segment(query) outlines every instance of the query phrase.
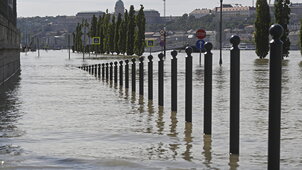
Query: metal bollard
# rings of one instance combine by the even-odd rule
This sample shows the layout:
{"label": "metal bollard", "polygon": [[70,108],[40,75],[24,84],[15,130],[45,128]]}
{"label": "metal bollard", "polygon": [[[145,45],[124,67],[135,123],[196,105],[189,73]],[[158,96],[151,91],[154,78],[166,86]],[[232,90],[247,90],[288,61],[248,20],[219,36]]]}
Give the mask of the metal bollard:
{"label": "metal bollard", "polygon": [[192,58],[191,53],[192,55],[193,49],[191,47],[187,47],[185,51],[186,51],[187,54],[186,59],[186,77],[185,94],[185,121],[188,122],[192,122]]}
{"label": "metal bollard", "polygon": [[102,78],[104,81],[105,77],[105,64],[103,62],[102,67]]}
{"label": "metal bollard", "polygon": [[98,65],[96,63],[94,67],[95,69],[94,75],[97,77],[98,71]]}
{"label": "metal bollard", "polygon": [[230,40],[233,46],[232,45],[231,52],[231,56],[230,63],[231,61],[230,71],[231,69],[230,78],[230,82],[231,80],[230,87],[230,153],[233,154],[239,154],[239,140],[240,110],[240,50],[238,47],[240,40],[239,36],[233,35]]}
{"label": "metal bollard", "polygon": [[283,43],[280,39],[284,31],[282,25],[276,24],[270,27],[270,33],[273,39],[270,43],[270,74],[269,105],[269,132],[268,155],[268,170],[280,170],[280,138],[281,128],[280,130],[281,122],[281,95],[282,73],[282,61],[283,47]]}
{"label": "metal bollard", "polygon": [[125,64],[126,62],[125,67],[125,88],[128,89],[129,89],[129,60],[125,60]]}
{"label": "metal bollard", "polygon": [[109,74],[109,80],[112,81],[113,79],[113,62],[110,63]]}
{"label": "metal bollard", "polygon": [[212,69],[213,55],[211,51],[213,47],[212,43],[208,42],[204,44],[206,45],[205,46],[206,52],[204,56],[204,99],[204,134],[207,135],[211,135],[212,133]]}
{"label": "metal bollard", "polygon": [[134,58],[130,61],[134,62],[132,64],[132,92],[135,92],[136,90],[136,64],[135,63],[136,59]]}
{"label": "metal bollard", "polygon": [[106,63],[106,81],[110,80],[109,79],[109,63]]}
{"label": "metal bollard", "polygon": [[149,100],[153,100],[153,63],[152,59],[153,61],[153,57],[154,56],[150,55],[148,57],[149,60],[148,65],[148,98]]}
{"label": "metal bollard", "polygon": [[90,75],[91,71],[91,66],[88,66],[88,72]]}
{"label": "metal bollard", "polygon": [[163,57],[164,59],[164,55],[165,54],[161,53],[157,56],[159,57],[158,66],[158,94],[159,99],[158,100],[159,106],[164,106],[164,62]]}
{"label": "metal bollard", "polygon": [[144,57],[140,57],[139,60],[140,61],[139,66],[139,95],[143,96],[144,94],[144,65],[143,60],[144,62]]}
{"label": "metal bollard", "polygon": [[91,68],[91,74],[94,75],[94,65],[92,65]]}
{"label": "metal bollard", "polygon": [[114,62],[114,84],[117,85],[118,81],[118,62]]}
{"label": "metal bollard", "polygon": [[119,81],[120,87],[124,86],[123,85],[123,61],[120,61],[119,64],[120,64],[119,73],[119,78],[120,76]]}
{"label": "metal bollard", "polygon": [[177,59],[176,57],[178,53],[175,50],[171,52],[172,57],[171,62],[171,109],[173,112],[177,112]]}
{"label": "metal bollard", "polygon": [[98,78],[102,77],[101,76],[101,64],[98,64]]}

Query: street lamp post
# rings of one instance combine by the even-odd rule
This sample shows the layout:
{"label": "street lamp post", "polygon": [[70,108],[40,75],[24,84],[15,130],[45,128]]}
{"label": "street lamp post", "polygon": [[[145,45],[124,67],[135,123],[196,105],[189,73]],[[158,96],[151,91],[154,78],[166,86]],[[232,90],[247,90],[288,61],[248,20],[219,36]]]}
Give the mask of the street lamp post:
{"label": "street lamp post", "polygon": [[165,21],[164,25],[165,23],[164,30],[164,58],[166,58],[166,0],[162,0],[164,1],[164,23]]}
{"label": "street lamp post", "polygon": [[220,58],[219,63],[221,67],[222,64],[222,12],[223,4],[223,0],[220,0],[220,41],[219,39],[220,43]]}

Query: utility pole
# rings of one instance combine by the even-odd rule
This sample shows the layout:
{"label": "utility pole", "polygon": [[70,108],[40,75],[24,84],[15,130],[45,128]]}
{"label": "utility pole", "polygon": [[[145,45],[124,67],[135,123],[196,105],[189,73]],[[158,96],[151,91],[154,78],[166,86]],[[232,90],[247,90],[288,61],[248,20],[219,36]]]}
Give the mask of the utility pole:
{"label": "utility pole", "polygon": [[223,4],[223,0],[220,0],[220,57],[219,64],[221,67],[222,63],[222,14]]}

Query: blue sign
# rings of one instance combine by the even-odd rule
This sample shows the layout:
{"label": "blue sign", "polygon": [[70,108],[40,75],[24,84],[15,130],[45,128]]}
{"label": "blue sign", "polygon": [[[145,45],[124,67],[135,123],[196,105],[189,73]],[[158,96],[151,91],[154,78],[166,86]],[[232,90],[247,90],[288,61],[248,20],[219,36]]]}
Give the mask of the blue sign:
{"label": "blue sign", "polygon": [[196,43],[196,48],[199,50],[203,50],[204,48],[205,41],[203,40],[198,40]]}

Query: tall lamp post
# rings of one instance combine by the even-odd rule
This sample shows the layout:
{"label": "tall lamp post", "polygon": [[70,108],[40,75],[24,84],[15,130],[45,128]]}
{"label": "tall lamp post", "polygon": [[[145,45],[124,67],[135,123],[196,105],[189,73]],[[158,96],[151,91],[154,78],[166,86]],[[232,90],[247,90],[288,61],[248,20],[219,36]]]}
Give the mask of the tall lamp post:
{"label": "tall lamp post", "polygon": [[223,0],[220,0],[220,41],[219,39],[220,43],[220,57],[219,64],[221,67],[222,63],[222,12],[223,4]]}
{"label": "tall lamp post", "polygon": [[164,20],[165,22],[164,25],[165,23],[164,28],[164,56],[166,59],[166,0],[163,0],[164,4]]}

